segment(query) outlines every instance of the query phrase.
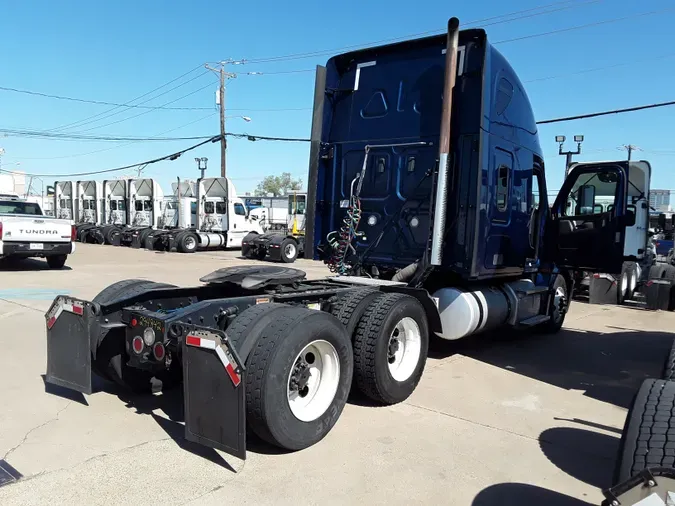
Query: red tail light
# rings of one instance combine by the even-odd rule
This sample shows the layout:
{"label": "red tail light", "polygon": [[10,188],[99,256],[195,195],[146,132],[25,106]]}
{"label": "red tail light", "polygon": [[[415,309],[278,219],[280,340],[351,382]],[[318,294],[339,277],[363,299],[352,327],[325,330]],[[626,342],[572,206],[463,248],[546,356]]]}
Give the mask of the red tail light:
{"label": "red tail light", "polygon": [[71,239],[72,241],[76,241],[77,237],[77,230],[75,225],[72,225],[71,228]]}
{"label": "red tail light", "polygon": [[1,221],[0,223],[0,240],[2,240],[3,234],[3,227]]}

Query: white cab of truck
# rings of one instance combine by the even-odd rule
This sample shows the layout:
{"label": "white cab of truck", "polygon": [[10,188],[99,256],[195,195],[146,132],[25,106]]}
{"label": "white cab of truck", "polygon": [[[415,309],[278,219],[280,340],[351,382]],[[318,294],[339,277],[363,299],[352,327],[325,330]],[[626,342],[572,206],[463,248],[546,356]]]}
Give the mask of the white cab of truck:
{"label": "white cab of truck", "polygon": [[44,215],[40,205],[17,197],[5,196],[0,196],[0,258],[27,258],[32,257],[45,258],[50,268],[55,269],[61,269],[65,265],[68,255],[73,253],[75,249],[74,239],[75,227],[72,220],[56,218]]}

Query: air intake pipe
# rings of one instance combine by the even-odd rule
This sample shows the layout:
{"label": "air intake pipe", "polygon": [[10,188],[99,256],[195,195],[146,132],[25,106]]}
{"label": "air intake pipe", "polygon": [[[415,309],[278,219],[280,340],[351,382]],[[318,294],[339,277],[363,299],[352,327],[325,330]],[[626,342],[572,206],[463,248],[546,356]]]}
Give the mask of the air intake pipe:
{"label": "air intake pipe", "polygon": [[453,90],[456,83],[459,24],[458,18],[452,17],[448,22],[446,60],[440,133],[439,152],[439,167],[436,190],[432,231],[432,239],[430,264],[436,266],[441,265],[445,233],[448,181],[448,162],[450,151],[450,146]]}

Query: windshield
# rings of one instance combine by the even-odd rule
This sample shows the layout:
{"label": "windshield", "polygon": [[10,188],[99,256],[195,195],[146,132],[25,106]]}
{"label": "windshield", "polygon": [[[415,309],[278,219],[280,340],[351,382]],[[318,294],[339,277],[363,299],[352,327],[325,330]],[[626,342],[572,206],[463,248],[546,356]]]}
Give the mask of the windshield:
{"label": "windshield", "polygon": [[41,209],[38,204],[34,203],[27,202],[9,201],[0,201],[0,214],[17,214],[38,215],[42,215]]}

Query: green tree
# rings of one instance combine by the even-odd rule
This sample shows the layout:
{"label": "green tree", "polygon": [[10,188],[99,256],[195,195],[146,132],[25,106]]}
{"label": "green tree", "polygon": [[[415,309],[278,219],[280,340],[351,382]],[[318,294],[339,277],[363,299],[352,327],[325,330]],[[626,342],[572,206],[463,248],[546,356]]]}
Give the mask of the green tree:
{"label": "green tree", "polygon": [[255,196],[267,196],[270,194],[275,197],[287,195],[289,192],[301,190],[302,186],[302,179],[296,179],[294,180],[289,172],[284,172],[279,176],[271,175],[264,178],[258,185],[254,192]]}

